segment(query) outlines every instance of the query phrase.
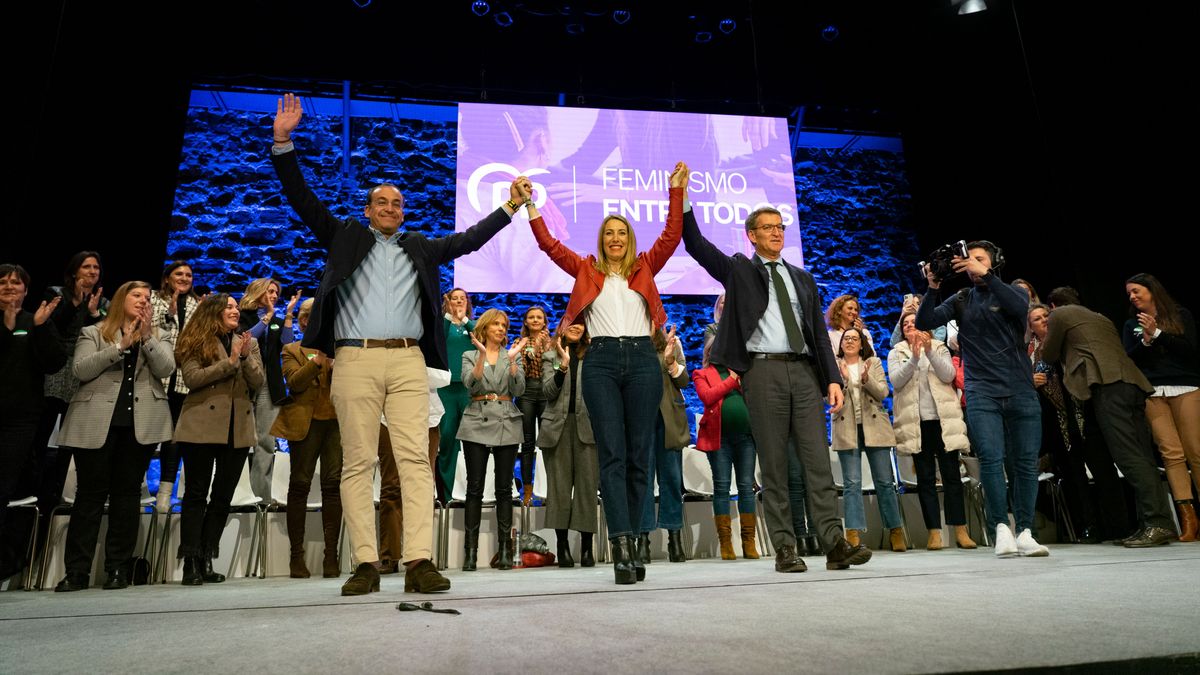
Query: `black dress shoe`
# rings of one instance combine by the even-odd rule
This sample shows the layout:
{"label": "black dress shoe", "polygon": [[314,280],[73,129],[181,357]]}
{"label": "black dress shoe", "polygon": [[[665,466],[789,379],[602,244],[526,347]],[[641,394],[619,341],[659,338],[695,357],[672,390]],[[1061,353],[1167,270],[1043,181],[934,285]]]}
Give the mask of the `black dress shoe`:
{"label": "black dress shoe", "polygon": [[644,564],[651,564],[650,540],[649,533],[641,533],[636,539],[635,561],[639,561]]}
{"label": "black dress shoe", "polygon": [[349,579],[342,585],[341,596],[349,596],[366,595],[372,592],[379,592],[380,578],[378,570],[372,563],[365,562],[359,564]]}
{"label": "black dress shoe", "polygon": [[181,582],[182,585],[201,585],[204,583],[203,574],[203,564],[201,560],[198,556],[186,556],[184,559],[183,574]]}
{"label": "black dress shoe", "polygon": [[226,576],[216,572],[213,567],[213,561],[211,557],[205,557],[203,560],[202,577],[205,583],[221,583],[226,580]]}
{"label": "black dress shoe", "polygon": [[775,570],[782,573],[792,573],[807,572],[807,567],[802,558],[798,555],[794,546],[786,545],[779,547],[776,555]]}
{"label": "black dress shoe", "polygon": [[[635,553],[632,557],[632,564],[635,574],[636,582],[644,581],[646,576],[646,564],[649,559],[649,550],[647,545],[645,559],[639,553]],[[631,535],[628,539],[631,550],[636,548],[641,549],[641,541]],[[642,536],[645,540],[648,544],[648,535],[644,534]]]}
{"label": "black dress shoe", "polygon": [[1165,545],[1177,540],[1178,536],[1174,531],[1163,528],[1152,526],[1148,526],[1137,536],[1133,538],[1125,540],[1124,547],[1129,548],[1144,548]]}
{"label": "black dress shoe", "polygon": [[836,570],[847,569],[852,565],[862,565],[871,559],[873,553],[864,545],[852,546],[842,537],[838,537],[832,550],[826,553],[828,570]]}
{"label": "black dress shoe", "polygon": [[822,555],[825,553],[818,537],[814,534],[809,534],[804,537],[805,540],[811,555]]}
{"label": "black dress shoe", "polygon": [[67,573],[65,577],[54,587],[54,592],[71,592],[85,590],[89,587],[89,577],[87,574],[75,573]]}
{"label": "black dress shoe", "polygon": [[806,556],[815,555],[815,553],[809,548],[807,536],[798,536],[796,539],[796,555],[801,557]]}
{"label": "black dress shoe", "polygon": [[129,585],[129,574],[124,568],[119,568],[108,573],[107,581],[101,586],[105,590],[118,590],[127,588]]}
{"label": "black dress shoe", "polygon": [[618,536],[610,540],[614,569],[615,583],[619,585],[635,584],[637,580],[633,564],[633,556],[632,537]]}
{"label": "black dress shoe", "polygon": [[668,530],[668,549],[669,561],[674,563],[685,562],[688,560],[682,542],[680,530]]}
{"label": "black dress shoe", "polygon": [[[405,592],[431,593],[449,590],[451,586],[451,581],[441,574],[429,559],[422,559],[408,566],[405,575]],[[378,590],[377,582],[374,590]]]}

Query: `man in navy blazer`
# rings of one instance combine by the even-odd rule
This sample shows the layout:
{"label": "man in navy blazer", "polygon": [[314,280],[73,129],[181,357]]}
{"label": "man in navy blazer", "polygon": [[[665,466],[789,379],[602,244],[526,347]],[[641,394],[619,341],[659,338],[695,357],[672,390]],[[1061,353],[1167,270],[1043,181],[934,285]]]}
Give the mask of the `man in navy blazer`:
{"label": "man in navy blazer", "polygon": [[524,199],[514,185],[511,200],[466,231],[431,240],[416,232],[399,232],[404,220],[404,197],[396,186],[384,184],[369,189],[364,211],[369,227],[352,218],[341,220],[332,215],[305,183],[290,135],[302,118],[301,103],[290,93],[278,102],[271,157],[287,201],[329,254],[302,344],[337,358],[330,392],[339,421],[344,455],[341,492],[345,519],[358,567],[342,589],[342,595],[360,595],[379,590],[378,554],[372,488],[374,466],[377,456],[381,413],[385,415],[403,494],[405,591],[428,592],[448,590],[451,584],[432,564],[434,482],[428,456],[428,392],[426,366],[447,370],[445,338],[439,308],[438,266],[478,249],[505,226]]}
{"label": "man in navy blazer", "polygon": [[710,363],[720,364],[740,374],[764,481],[764,509],[779,572],[803,572],[808,568],[797,553],[788,492],[788,453],[793,446],[805,468],[816,531],[827,553],[827,569],[842,569],[869,561],[872,553],[865,546],[851,546],[844,538],[830,464],[823,397],[827,397],[835,413],[843,404],[842,381],[822,320],[820,292],[810,274],[782,259],[785,226],[780,212],[770,207],[753,210],[745,222],[747,236],[755,248],[755,256],[727,255],[702,236],[690,205],[685,207],[683,241],[687,252],[725,288],[725,305],[710,354]]}

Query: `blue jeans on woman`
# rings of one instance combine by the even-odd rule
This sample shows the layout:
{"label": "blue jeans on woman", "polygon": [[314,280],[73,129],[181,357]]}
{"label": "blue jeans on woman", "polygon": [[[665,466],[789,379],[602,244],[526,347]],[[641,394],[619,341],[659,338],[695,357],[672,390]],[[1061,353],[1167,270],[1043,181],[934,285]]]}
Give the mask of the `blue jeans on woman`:
{"label": "blue jeans on woman", "polygon": [[713,483],[713,495],[712,506],[714,515],[730,515],[730,498],[731,474],[736,473],[737,485],[738,509],[739,513],[755,513],[756,502],[753,488],[756,454],[752,435],[748,432],[721,434],[721,445],[718,450],[706,453],[711,468]]}
{"label": "blue jeans on woman", "polygon": [[[654,471],[648,471],[647,491],[641,522],[641,533],[648,533],[660,528],[675,532],[682,528],[683,512],[682,467],[682,448],[671,449],[663,447],[665,442],[665,430],[660,413],[656,426],[653,466]],[[655,511],[655,500],[653,496],[653,482],[657,475],[659,490],[658,498],[657,521]]]}
{"label": "blue jeans on woman", "polygon": [[844,496],[845,528],[863,531],[867,530],[862,491],[861,455],[865,450],[875,486],[877,500],[883,524],[886,529],[901,527],[901,520],[898,500],[896,492],[890,447],[865,447],[863,427],[858,425],[859,448],[838,452],[844,483]]}
{"label": "blue jeans on woman", "polygon": [[660,414],[659,405],[662,394],[662,377],[658,358],[649,336],[643,337],[593,337],[586,355],[587,365],[581,376],[582,393],[588,409],[596,442],[600,473],[600,489],[610,538],[639,534],[634,518],[640,519],[644,511],[649,475],[648,470],[655,443],[655,423]]}

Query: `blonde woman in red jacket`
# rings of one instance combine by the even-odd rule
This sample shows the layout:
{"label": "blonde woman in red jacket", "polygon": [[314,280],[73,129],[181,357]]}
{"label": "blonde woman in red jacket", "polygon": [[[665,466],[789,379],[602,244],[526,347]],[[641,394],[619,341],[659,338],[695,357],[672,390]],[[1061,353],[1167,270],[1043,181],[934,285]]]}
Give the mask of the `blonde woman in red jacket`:
{"label": "blonde woman in red jacket", "polygon": [[632,555],[639,531],[649,481],[647,472],[655,438],[655,423],[662,391],[661,368],[649,335],[666,323],[666,315],[654,279],[679,244],[682,234],[682,207],[690,171],[681,161],[670,175],[670,204],[666,227],[649,250],[638,255],[634,230],[626,219],[613,213],[600,223],[596,255],[582,256],[552,237],[537,211],[528,181],[517,183],[528,207],[531,227],[540,249],[565,272],[576,279],[561,325],[583,322],[591,339],[587,366],[582,375],[583,395],[593,423],[600,465],[600,487],[613,553],[615,579],[617,584],[631,584],[645,578],[645,566]]}

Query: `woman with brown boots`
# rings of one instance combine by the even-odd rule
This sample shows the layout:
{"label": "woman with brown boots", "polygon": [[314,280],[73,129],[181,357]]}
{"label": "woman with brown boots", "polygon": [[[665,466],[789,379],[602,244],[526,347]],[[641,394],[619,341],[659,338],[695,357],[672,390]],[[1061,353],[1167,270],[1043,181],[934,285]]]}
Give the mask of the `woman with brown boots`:
{"label": "woman with brown boots", "polygon": [[[323,578],[340,577],[338,550],[342,513],[340,494],[340,479],[342,467],[341,437],[334,407],[330,398],[330,388],[334,361],[319,350],[304,348],[298,340],[284,346],[282,350],[282,372],[289,394],[270,430],[271,436],[288,440],[291,464],[286,510],[287,529],[290,546],[290,577],[307,579],[310,575],[304,559],[304,535],[308,495],[318,459],[320,460],[321,512],[324,540]],[[298,319],[301,332],[306,331],[314,300],[308,298],[300,307]]]}

